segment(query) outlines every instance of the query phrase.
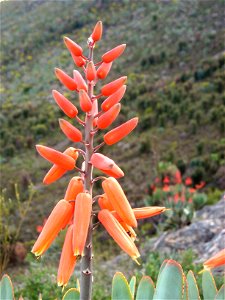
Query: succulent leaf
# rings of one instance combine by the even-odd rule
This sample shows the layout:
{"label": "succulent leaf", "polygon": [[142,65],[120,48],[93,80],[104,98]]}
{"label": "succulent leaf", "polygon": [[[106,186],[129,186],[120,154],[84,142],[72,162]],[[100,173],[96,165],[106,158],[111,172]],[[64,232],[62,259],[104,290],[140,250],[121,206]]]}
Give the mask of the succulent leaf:
{"label": "succulent leaf", "polygon": [[223,284],[216,295],[215,300],[225,300],[225,284]]}
{"label": "succulent leaf", "polygon": [[0,298],[3,300],[14,300],[14,292],[12,283],[10,277],[6,274],[4,274],[0,282]]}
{"label": "succulent leaf", "polygon": [[211,300],[213,300],[215,297],[217,293],[217,289],[214,278],[213,279],[212,273],[208,270],[207,270],[203,272],[202,279],[202,286],[204,299]]}
{"label": "succulent leaf", "polygon": [[[183,287],[183,291],[182,300],[189,300],[188,295],[188,284],[187,279],[185,275],[183,275],[184,283]],[[195,299],[198,300],[198,298]]]}
{"label": "succulent leaf", "polygon": [[125,277],[122,273],[118,272],[114,275],[114,276],[112,284],[112,300],[125,300],[123,299],[129,300],[133,300],[132,294],[127,281]]}
{"label": "succulent leaf", "polygon": [[153,298],[154,293],[155,289],[154,284],[151,278],[152,277],[147,276],[143,276],[139,284],[137,291],[136,300],[152,300]]}
{"label": "succulent leaf", "polygon": [[181,266],[176,262],[172,260],[167,260],[162,264],[158,278],[154,295],[154,300],[170,300],[168,299],[174,300],[181,299],[182,297],[183,283],[183,272]]}
{"label": "succulent leaf", "polygon": [[63,297],[63,299],[61,300],[80,300],[80,294],[79,290],[75,288],[72,288],[68,290]]}
{"label": "succulent leaf", "polygon": [[198,300],[196,299],[200,300],[199,292],[196,280],[192,271],[189,271],[187,275],[188,289],[188,300]]}
{"label": "succulent leaf", "polygon": [[129,285],[131,292],[131,293],[134,299],[136,284],[136,277],[134,276],[132,276],[131,281],[130,279]]}

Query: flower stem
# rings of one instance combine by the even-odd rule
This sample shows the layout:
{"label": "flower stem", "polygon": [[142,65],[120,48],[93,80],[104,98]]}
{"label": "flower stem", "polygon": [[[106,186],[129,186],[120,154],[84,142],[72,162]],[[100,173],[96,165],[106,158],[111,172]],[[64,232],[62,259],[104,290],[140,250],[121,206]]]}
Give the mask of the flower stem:
{"label": "flower stem", "polygon": [[[81,268],[80,291],[80,300],[91,300],[92,288],[93,277],[92,272],[92,257],[93,259],[92,250],[92,239],[93,225],[91,217],[88,233],[84,251],[84,255],[81,260]],[[93,167],[89,162],[94,151],[93,142],[93,137],[94,137],[92,133],[93,129],[94,111],[86,115],[85,124],[85,169],[84,184],[85,190],[89,192],[92,196],[92,175]],[[93,84],[87,81],[88,85],[88,94],[91,99],[93,96]],[[93,62],[93,48],[89,47],[89,60]]]}

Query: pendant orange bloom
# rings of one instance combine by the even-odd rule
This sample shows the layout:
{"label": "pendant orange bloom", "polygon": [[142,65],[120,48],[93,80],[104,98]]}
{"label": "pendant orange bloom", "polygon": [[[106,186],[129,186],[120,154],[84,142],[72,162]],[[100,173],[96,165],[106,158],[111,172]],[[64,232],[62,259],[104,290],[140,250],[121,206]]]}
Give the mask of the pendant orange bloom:
{"label": "pendant orange bloom", "polygon": [[107,174],[110,174],[110,176],[117,178],[124,176],[124,174],[122,170],[117,166],[113,160],[104,155],[100,153],[94,153],[91,158],[90,161],[94,167],[98,168],[98,169]]}
{"label": "pendant orange bloom", "polygon": [[87,96],[89,95],[85,92],[86,91],[81,89],[79,92],[79,98],[80,106],[82,110],[82,111],[86,112],[90,112],[92,108],[92,103],[89,96]]}
{"label": "pendant orange bloom", "polygon": [[205,262],[203,264],[205,269],[210,269],[215,268],[220,266],[225,265],[225,249],[224,249],[220,251],[215,255],[209,259]]}
{"label": "pendant orange bloom", "polygon": [[73,251],[74,255],[78,256],[79,255],[83,255],[83,252],[85,244],[87,237],[88,230],[90,222],[92,207],[92,199],[90,194],[88,193],[81,193],[77,195],[75,203],[74,221],[73,240]]}
{"label": "pendant orange bloom", "polygon": [[77,258],[73,254],[72,244],[73,230],[73,225],[71,225],[68,229],[66,235],[61,255],[59,265],[57,278],[58,286],[66,286],[70,278],[73,273],[76,263]]}
{"label": "pendant orange bloom", "polygon": [[[67,171],[67,170],[55,164],[52,167],[45,176],[43,180],[43,183],[46,184],[50,184],[62,177]],[[78,157],[78,152],[75,148],[71,147],[68,147],[63,153],[71,157],[76,161]]]}
{"label": "pendant orange bloom", "polygon": [[89,62],[87,63],[86,72],[86,77],[88,81],[92,81],[96,79],[96,70],[93,62]]}
{"label": "pendant orange bloom", "polygon": [[100,195],[98,199],[98,203],[100,207],[103,211],[103,209],[108,209],[109,211],[113,211],[114,209],[110,202],[109,202],[108,198],[106,194],[101,194],[103,195]]}
{"label": "pendant orange bloom", "polygon": [[53,163],[58,165],[63,168],[67,170],[71,170],[74,168],[75,164],[75,160],[71,157],[54,149],[41,145],[36,145],[36,148],[40,155],[47,160]]}
{"label": "pendant orange bloom", "polygon": [[63,200],[60,200],[56,205],[52,211],[45,224],[40,234],[31,251],[33,253],[37,256],[41,256],[49,247],[58,234],[65,226],[70,220],[72,216],[73,212],[73,208],[71,204],[67,201]]}
{"label": "pendant orange bloom", "polygon": [[98,217],[99,220],[105,228],[110,235],[121,248],[122,250],[128,254],[131,258],[137,262],[137,258],[141,256],[140,255],[133,241],[122,226],[121,225],[113,216],[108,210],[104,209],[99,212]]}
{"label": "pendant orange bloom", "polygon": [[112,177],[109,177],[102,182],[102,186],[104,191],[108,198],[111,204],[114,208],[118,214],[119,216],[124,222],[133,227],[137,227],[137,222],[133,211],[122,189],[120,185],[116,179]]}

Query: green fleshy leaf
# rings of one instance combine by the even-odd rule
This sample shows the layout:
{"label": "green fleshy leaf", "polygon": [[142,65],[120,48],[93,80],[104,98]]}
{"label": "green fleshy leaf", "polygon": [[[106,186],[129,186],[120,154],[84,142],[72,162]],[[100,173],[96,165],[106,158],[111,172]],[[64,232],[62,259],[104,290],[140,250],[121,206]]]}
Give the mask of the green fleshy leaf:
{"label": "green fleshy leaf", "polygon": [[155,289],[154,284],[151,278],[152,277],[147,276],[143,276],[139,284],[137,291],[136,300],[152,300],[153,298],[154,293]]}
{"label": "green fleshy leaf", "polygon": [[160,270],[160,274],[159,274],[153,299],[156,300],[178,300],[182,299],[183,287],[183,272],[181,266],[176,261],[172,260],[166,260],[163,264]]}
{"label": "green fleshy leaf", "polygon": [[187,275],[188,289],[188,299],[191,300],[200,300],[200,297],[198,288],[196,280],[192,271],[189,271]]}
{"label": "green fleshy leaf", "polygon": [[3,300],[14,300],[14,292],[12,283],[10,278],[6,273],[2,278],[0,282],[0,299]]}
{"label": "green fleshy leaf", "polygon": [[114,275],[114,276],[112,284],[112,300],[133,300],[132,294],[127,281],[125,277],[122,273],[118,272]]}
{"label": "green fleshy leaf", "polygon": [[225,285],[223,284],[216,295],[215,300],[225,300]]}
{"label": "green fleshy leaf", "polygon": [[63,297],[63,299],[61,300],[80,300],[80,294],[79,290],[75,288],[72,288],[68,290]]}
{"label": "green fleshy leaf", "polygon": [[183,291],[182,300],[189,300],[188,295],[188,286],[187,279],[185,275],[183,275],[184,283],[183,287]]}
{"label": "green fleshy leaf", "polygon": [[214,300],[215,297],[218,291],[217,290],[214,278],[213,277],[211,272],[207,270],[203,272],[202,279],[202,286],[204,299],[210,300]]}
{"label": "green fleshy leaf", "polygon": [[131,281],[130,279],[129,285],[131,292],[131,293],[134,299],[136,284],[136,277],[134,276],[132,276]]}

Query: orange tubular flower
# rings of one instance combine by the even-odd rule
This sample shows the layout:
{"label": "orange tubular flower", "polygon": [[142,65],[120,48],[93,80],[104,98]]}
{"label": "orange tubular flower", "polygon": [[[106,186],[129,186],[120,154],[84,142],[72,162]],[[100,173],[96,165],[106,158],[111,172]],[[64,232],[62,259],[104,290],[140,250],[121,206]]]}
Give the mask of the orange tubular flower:
{"label": "orange tubular flower", "polygon": [[104,209],[99,212],[98,217],[99,220],[105,228],[110,235],[115,241],[122,249],[124,251],[129,255],[131,256],[131,258],[137,262],[137,258],[141,256],[140,255],[133,241],[122,226],[113,216],[107,209]]}
{"label": "orange tubular flower", "polygon": [[109,211],[113,211],[114,209],[110,202],[109,202],[108,198],[106,194],[103,194],[99,196],[98,201],[99,207],[102,209],[108,209]]}
{"label": "orange tubular flower", "polygon": [[103,96],[109,96],[114,93],[120,88],[124,85],[127,79],[127,78],[128,77],[124,76],[122,77],[121,77],[109,83],[102,87],[101,92]]}
{"label": "orange tubular flower", "polygon": [[64,243],[60,259],[57,278],[58,286],[66,286],[74,270],[77,258],[73,254],[72,244],[73,230],[73,225],[71,225],[68,229],[66,234]]}
{"label": "orange tubular flower", "polygon": [[103,62],[100,66],[97,71],[97,76],[98,78],[103,80],[104,79],[106,78],[111,68],[112,64],[112,62],[110,63],[105,63]]}
{"label": "orange tubular flower", "polygon": [[75,64],[77,67],[81,67],[85,65],[85,60],[81,57],[83,56],[75,56],[75,55],[71,53],[71,55]]}
{"label": "orange tubular flower", "polygon": [[96,70],[93,62],[92,61],[87,63],[86,72],[86,76],[87,80],[92,81],[96,79]]}
{"label": "orange tubular flower", "polygon": [[82,56],[83,52],[82,48],[77,44],[73,41],[67,37],[64,37],[64,42],[66,46],[71,53],[72,54],[76,56]]}
{"label": "orange tubular flower", "polygon": [[118,142],[126,136],[136,127],[138,122],[138,118],[136,117],[132,119],[115,128],[104,135],[104,140],[107,145],[112,145]]}
{"label": "orange tubular flower", "polygon": [[114,208],[122,220],[123,221],[129,225],[133,227],[137,227],[137,222],[133,211],[122,189],[120,185],[116,179],[112,177],[109,177],[102,182],[102,186],[104,191],[108,198],[111,204]]}
{"label": "orange tubular flower", "polygon": [[77,85],[77,87],[78,91],[82,89],[86,91],[87,93],[87,85],[81,74],[76,70],[73,71],[74,80],[76,81]]}
{"label": "orange tubular flower", "polygon": [[54,99],[58,105],[61,109],[68,117],[73,118],[77,116],[78,112],[77,108],[66,98],[60,93],[58,91],[54,90],[53,89],[52,94]]}
{"label": "orange tubular flower", "polygon": [[82,110],[82,111],[86,112],[90,112],[92,108],[92,103],[90,99],[90,98],[86,92],[86,91],[81,89],[79,92],[79,98],[80,106]]}
{"label": "orange tubular flower", "polygon": [[133,211],[136,219],[140,219],[149,218],[155,216],[164,212],[165,210],[166,212],[166,207],[160,207],[154,206],[152,207],[148,207],[134,208]]}
{"label": "orange tubular flower", "polygon": [[136,236],[137,236],[135,232],[132,227],[126,224],[126,223],[122,221],[120,222],[119,222],[129,236],[134,242],[136,240]]}
{"label": "orange tubular flower", "polygon": [[62,168],[66,170],[72,170],[75,166],[75,160],[71,157],[58,151],[48,147],[41,145],[36,145],[36,148],[40,155],[47,160],[53,163],[58,165]]}
{"label": "orange tubular flower", "polygon": [[55,74],[56,76],[62,84],[66,86],[69,90],[73,90],[72,91],[77,89],[77,85],[76,81],[60,69],[59,68],[55,68]]}
{"label": "orange tubular flower", "polygon": [[109,63],[113,61],[119,57],[124,51],[126,47],[126,44],[122,44],[118,46],[105,53],[102,57],[102,61],[106,63]]}
{"label": "orange tubular flower", "polygon": [[215,268],[220,266],[225,265],[225,249],[224,249],[220,251],[215,255],[205,262],[204,261],[203,265],[205,269],[210,269]]}
{"label": "orange tubular flower", "polygon": [[91,158],[90,161],[94,167],[98,168],[98,169],[107,174],[109,174],[114,177],[117,178],[123,177],[124,175],[123,171],[116,165],[114,161],[107,157],[102,154],[98,153],[94,153]]}
{"label": "orange tubular flower", "polygon": [[103,28],[102,23],[101,21],[98,21],[94,28],[94,29],[91,35],[92,40],[95,42],[99,41],[101,39],[102,35]]}
{"label": "orange tubular flower", "polygon": [[75,256],[82,255],[87,237],[88,229],[89,227],[92,208],[92,199],[90,194],[88,193],[79,193],[77,197],[76,198],[75,205],[74,220],[73,241],[73,252]]}
{"label": "orange tubular flower", "polygon": [[73,214],[73,207],[69,202],[64,200],[60,200],[56,205],[52,211],[45,224],[40,234],[31,251],[31,252],[35,254],[35,256],[41,256],[49,247],[60,231],[71,218]]}
{"label": "orange tubular flower", "polygon": [[101,106],[101,108],[103,111],[107,111],[113,106],[121,100],[125,93],[126,89],[126,85],[124,85],[114,93],[111,95],[106,99],[104,101]]}
{"label": "orange tubular flower", "polygon": [[117,103],[106,112],[98,118],[97,125],[98,128],[100,129],[104,129],[111,125],[117,117],[119,113],[121,108],[121,104]]}
{"label": "orange tubular flower", "polygon": [[[80,193],[84,192],[84,188],[82,179],[80,178],[82,177],[74,176],[70,181],[65,194],[64,199],[65,200],[70,201],[74,201],[79,193]],[[75,202],[70,203],[74,206],[75,204]]]}
{"label": "orange tubular flower", "polygon": [[[63,176],[67,171],[66,169],[62,168],[59,166],[55,164],[54,164],[50,170],[48,172],[44,178],[43,181],[44,184],[50,184],[52,183]],[[69,147],[62,153],[71,157],[76,161],[79,155],[77,150],[75,148],[71,147]]]}
{"label": "orange tubular flower", "polygon": [[59,119],[59,123],[60,127],[63,132],[67,137],[69,139],[74,142],[80,142],[82,139],[82,133],[75,127],[70,123],[67,121],[63,119]]}

